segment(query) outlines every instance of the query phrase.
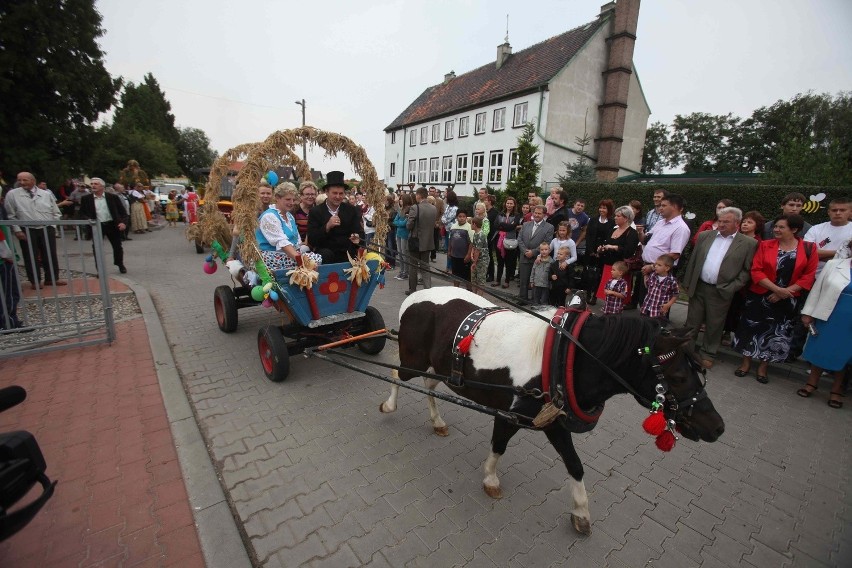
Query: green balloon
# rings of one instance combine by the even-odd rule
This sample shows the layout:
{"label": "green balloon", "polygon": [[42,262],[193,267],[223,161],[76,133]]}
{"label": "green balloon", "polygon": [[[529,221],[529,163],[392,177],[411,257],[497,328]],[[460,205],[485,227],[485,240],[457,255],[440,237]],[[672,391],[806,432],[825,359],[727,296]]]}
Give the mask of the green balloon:
{"label": "green balloon", "polygon": [[254,300],[259,302],[264,299],[265,293],[262,286],[256,286],[252,288],[251,295]]}

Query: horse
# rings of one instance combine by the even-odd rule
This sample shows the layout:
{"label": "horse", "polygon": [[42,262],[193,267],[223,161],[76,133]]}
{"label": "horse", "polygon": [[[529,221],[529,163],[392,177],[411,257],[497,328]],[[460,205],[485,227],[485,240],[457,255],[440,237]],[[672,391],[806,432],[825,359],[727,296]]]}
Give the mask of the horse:
{"label": "horse", "polygon": [[[687,440],[713,442],[724,432],[724,422],[707,396],[699,373],[702,365],[690,346],[689,329],[665,334],[656,321],[631,315],[588,317],[577,338],[590,354],[578,348],[574,353],[572,405],[578,412],[569,412],[541,428],[566,465],[572,497],[571,522],[577,533],[588,535],[591,531],[588,498],[583,481],[584,471],[570,433],[588,431],[597,421],[594,410],[602,411],[605,401],[617,394],[630,393],[640,402],[660,401],[669,427],[674,426]],[[460,386],[446,383],[456,393],[479,404],[523,417],[537,417],[546,405],[542,389],[543,357],[555,308],[543,309],[538,316],[508,310],[496,311],[480,320],[464,357],[459,359],[453,350],[462,326],[470,323],[468,316],[479,309],[496,307],[482,297],[460,288],[440,287],[414,292],[400,306],[399,350],[400,368],[393,373],[405,382],[430,369],[444,378],[461,372],[464,383]],[[483,490],[492,498],[503,497],[496,466],[512,437],[523,424],[495,415],[490,453],[484,463]],[[435,434],[446,437],[449,432],[431,395],[426,398]],[[380,404],[380,412],[395,412],[399,387],[393,384],[389,398]],[[442,382],[433,377],[423,377],[429,391]],[[604,361],[622,380],[617,380],[593,356]],[[557,365],[562,362],[566,349],[557,351]],[[669,392],[658,397],[661,382]],[[564,401],[562,411],[572,410]]]}

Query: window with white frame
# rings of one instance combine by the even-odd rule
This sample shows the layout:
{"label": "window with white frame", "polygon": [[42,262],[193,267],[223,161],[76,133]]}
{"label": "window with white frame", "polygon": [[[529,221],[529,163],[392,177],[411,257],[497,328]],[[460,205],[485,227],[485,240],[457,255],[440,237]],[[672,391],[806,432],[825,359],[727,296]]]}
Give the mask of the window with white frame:
{"label": "window with white frame", "polygon": [[410,160],[408,163],[408,183],[415,183],[417,180],[417,165],[416,160]]}
{"label": "window with white frame", "polygon": [[396,176],[396,168],[395,163],[390,163],[390,177],[392,178]]}
{"label": "window with white frame", "polygon": [[418,169],[418,183],[427,183],[427,159],[423,158],[419,160]]}
{"label": "window with white frame", "polygon": [[439,171],[440,164],[440,159],[438,157],[430,158],[429,183],[438,183],[440,178],[440,169]]}
{"label": "window with white frame", "polygon": [[503,153],[502,151],[496,151],[490,153],[489,168],[489,183],[502,183]]}
{"label": "window with white frame", "polygon": [[422,126],[420,132],[420,144],[426,144],[428,141],[428,127],[424,126]]}
{"label": "window with white frame", "polygon": [[503,108],[495,109],[493,115],[493,131],[503,130],[505,127],[505,115],[506,109],[504,106]]}
{"label": "window with white frame", "polygon": [[455,120],[449,120],[445,122],[445,126],[444,139],[449,140],[454,137],[454,128]]}
{"label": "window with white frame", "polygon": [[517,149],[511,149],[509,155],[509,169],[508,180],[512,180],[516,176],[517,172],[518,164],[518,154]]}
{"label": "window with white frame", "polygon": [[468,136],[469,130],[469,117],[466,116],[459,119],[459,130],[458,137],[464,137]]}
{"label": "window with white frame", "polygon": [[484,153],[474,153],[472,157],[471,174],[470,179],[471,183],[482,183],[484,171]]}
{"label": "window with white frame", "polygon": [[440,124],[436,124],[432,126],[432,142],[439,142],[440,140]]}
{"label": "window with white frame", "polygon": [[484,134],[486,127],[486,112],[476,113],[475,126],[475,134]]}
{"label": "window with white frame", "polygon": [[409,143],[411,147],[417,146],[416,145],[417,131],[418,130],[414,129],[410,132],[410,141]]}
{"label": "window with white frame", "polygon": [[391,134],[391,144],[395,144],[396,142],[396,131],[392,131]]}
{"label": "window with white frame", "polygon": [[513,127],[520,127],[525,125],[527,121],[528,102],[515,104],[514,108]]}
{"label": "window with white frame", "polygon": [[442,162],[442,177],[441,181],[444,183],[451,183],[453,178],[453,156],[444,156]]}
{"label": "window with white frame", "polygon": [[467,181],[468,155],[458,155],[456,162],[456,183],[466,183]]}

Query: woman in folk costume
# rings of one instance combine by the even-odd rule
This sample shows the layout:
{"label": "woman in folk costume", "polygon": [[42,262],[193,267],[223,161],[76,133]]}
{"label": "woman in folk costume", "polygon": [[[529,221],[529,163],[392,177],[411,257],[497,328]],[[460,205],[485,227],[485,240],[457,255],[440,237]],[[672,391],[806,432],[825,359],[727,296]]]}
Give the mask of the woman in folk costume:
{"label": "woman in folk costume", "polygon": [[311,257],[318,265],[322,263],[322,256],[309,252],[308,247],[301,242],[296,221],[291,212],[297,197],[296,186],[288,181],[277,185],[273,194],[275,206],[265,210],[261,215],[258,221],[259,226],[256,232],[256,237],[263,261],[269,270],[288,270],[296,268],[297,264],[296,259],[297,255],[302,254]]}
{"label": "woman in folk costume", "polygon": [[133,189],[129,193],[129,197],[131,201],[131,209],[130,213],[131,219],[131,227],[135,233],[143,233],[148,230],[148,226],[144,203],[145,201],[144,188],[140,183],[135,185]]}

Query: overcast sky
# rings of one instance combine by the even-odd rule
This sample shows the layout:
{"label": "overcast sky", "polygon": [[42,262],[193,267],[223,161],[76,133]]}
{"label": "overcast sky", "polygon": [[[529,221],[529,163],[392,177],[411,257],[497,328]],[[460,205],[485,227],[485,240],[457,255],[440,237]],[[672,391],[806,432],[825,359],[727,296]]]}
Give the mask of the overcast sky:
{"label": "overcast sky", "polygon": [[[202,128],[220,153],[238,144],[262,140],[273,131],[301,125],[301,108],[294,101],[306,99],[308,125],[347,135],[363,146],[383,178],[384,128],[426,88],[440,82],[451,69],[458,75],[495,60],[496,46],[504,41],[508,13],[510,42],[515,52],[595,19],[604,1],[589,0],[466,1],[462,0],[317,0],[310,2],[287,0],[96,0],[106,34],[100,39],[109,73],[137,83],[149,71],[157,78],[172,106],[177,125]],[[634,61],[652,113],[650,120],[669,123],[676,114],[731,112],[746,118],[754,109],[808,90],[832,93],[852,89],[852,33],[852,3],[848,0],[644,0],[641,4]],[[309,152],[308,161],[316,169],[353,171],[346,159],[326,160]]]}

